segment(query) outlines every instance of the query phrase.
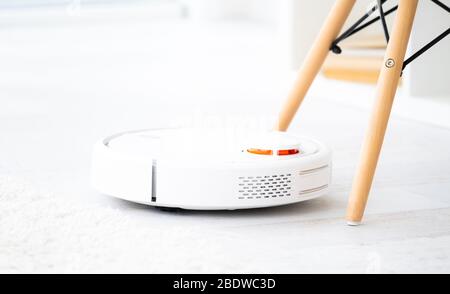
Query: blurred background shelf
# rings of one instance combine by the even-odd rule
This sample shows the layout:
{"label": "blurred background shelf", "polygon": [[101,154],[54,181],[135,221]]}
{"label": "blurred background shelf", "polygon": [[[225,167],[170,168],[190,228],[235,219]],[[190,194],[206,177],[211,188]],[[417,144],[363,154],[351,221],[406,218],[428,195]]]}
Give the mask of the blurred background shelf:
{"label": "blurred background shelf", "polygon": [[375,84],[377,81],[384,56],[384,52],[386,48],[386,43],[384,36],[376,35],[366,36],[345,40],[340,44],[343,51],[340,55],[332,54],[329,55],[323,67],[322,71],[325,77],[332,79],[354,82],[368,83]]}

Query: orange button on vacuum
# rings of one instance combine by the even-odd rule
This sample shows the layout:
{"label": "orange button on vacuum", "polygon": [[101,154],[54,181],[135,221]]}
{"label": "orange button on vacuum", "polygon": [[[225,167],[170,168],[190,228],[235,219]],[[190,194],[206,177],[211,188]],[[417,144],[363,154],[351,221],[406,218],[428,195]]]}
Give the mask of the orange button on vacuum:
{"label": "orange button on vacuum", "polygon": [[[253,154],[262,155],[273,155],[273,150],[258,149],[252,148],[250,149],[249,149],[246,151]],[[294,155],[299,153],[299,150],[297,149],[289,149],[285,150],[278,150],[277,155],[279,156]]]}
{"label": "orange button on vacuum", "polygon": [[247,150],[249,153],[261,155],[272,155],[273,153],[273,151],[272,150],[256,149],[252,148]]}
{"label": "orange button on vacuum", "polygon": [[292,155],[298,154],[299,152],[299,150],[297,149],[289,149],[287,150],[279,150],[278,153],[279,156]]}

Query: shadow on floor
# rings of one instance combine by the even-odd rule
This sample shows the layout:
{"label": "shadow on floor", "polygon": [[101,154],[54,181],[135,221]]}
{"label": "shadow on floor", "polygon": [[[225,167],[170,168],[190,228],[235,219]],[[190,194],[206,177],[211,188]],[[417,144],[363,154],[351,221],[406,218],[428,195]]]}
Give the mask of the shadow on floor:
{"label": "shadow on floor", "polygon": [[127,210],[147,211],[153,214],[162,214],[166,216],[174,215],[178,216],[201,217],[202,219],[209,218],[244,218],[271,217],[285,217],[302,215],[320,218],[332,215],[341,216],[345,211],[345,197],[338,197],[342,195],[333,194],[314,199],[292,204],[273,207],[249,209],[231,210],[188,210],[182,209],[168,210],[115,198],[109,198],[108,200],[112,207]]}

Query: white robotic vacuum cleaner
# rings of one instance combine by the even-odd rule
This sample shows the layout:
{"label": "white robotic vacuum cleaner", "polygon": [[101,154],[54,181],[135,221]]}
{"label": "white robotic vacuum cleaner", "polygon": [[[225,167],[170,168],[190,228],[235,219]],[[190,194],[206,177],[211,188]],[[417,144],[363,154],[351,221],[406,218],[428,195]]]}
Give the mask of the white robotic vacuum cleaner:
{"label": "white robotic vacuum cleaner", "polygon": [[321,196],[327,193],[331,176],[331,151],[321,143],[312,139],[277,131],[248,135],[239,135],[232,131],[212,129],[176,128],[174,129],[154,129],[125,132],[110,136],[98,142],[94,147],[92,169],[92,182],[95,188],[102,193],[130,201],[163,208],[175,209],[210,210],[228,210],[258,208],[292,204]]}

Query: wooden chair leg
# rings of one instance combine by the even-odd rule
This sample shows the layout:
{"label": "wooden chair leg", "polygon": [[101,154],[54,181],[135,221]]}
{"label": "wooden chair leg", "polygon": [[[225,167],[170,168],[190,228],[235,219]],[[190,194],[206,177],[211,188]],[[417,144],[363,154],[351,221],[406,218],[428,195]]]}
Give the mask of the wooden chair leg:
{"label": "wooden chair leg", "polygon": [[308,54],[302,66],[299,71],[297,80],[288,97],[280,113],[278,121],[274,129],[281,131],[286,131],[302,101],[319,71],[329,52],[331,44],[337,37],[350,13],[356,1],[357,0],[337,0],[329,14],[318,36]]}
{"label": "wooden chair leg", "polygon": [[362,147],[361,155],[354,179],[353,185],[349,200],[347,212],[347,221],[349,225],[358,225],[362,219],[367,201],[376,167],[383,141],[389,118],[394,98],[400,77],[410,35],[418,2],[418,0],[399,0],[398,9],[389,43],[385,55],[384,64],[377,84],[375,105],[374,106],[369,125]]}

